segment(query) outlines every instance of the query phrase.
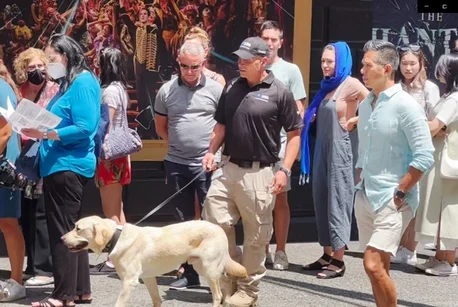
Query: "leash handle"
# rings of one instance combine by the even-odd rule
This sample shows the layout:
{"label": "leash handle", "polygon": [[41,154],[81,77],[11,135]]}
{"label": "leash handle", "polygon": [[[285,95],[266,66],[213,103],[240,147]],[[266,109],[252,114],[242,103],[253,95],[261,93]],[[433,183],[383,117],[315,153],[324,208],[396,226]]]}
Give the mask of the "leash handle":
{"label": "leash handle", "polygon": [[[203,170],[200,172],[184,186],[181,188],[176,192],[161,203],[148,213],[141,219],[133,225],[137,225],[139,224],[154,214],[161,209],[166,205],[174,198],[186,188],[196,180],[203,174],[207,172],[205,169],[201,169]],[[224,165],[228,159],[224,159],[226,160],[221,160],[217,165],[215,171],[220,168],[224,166]]]}

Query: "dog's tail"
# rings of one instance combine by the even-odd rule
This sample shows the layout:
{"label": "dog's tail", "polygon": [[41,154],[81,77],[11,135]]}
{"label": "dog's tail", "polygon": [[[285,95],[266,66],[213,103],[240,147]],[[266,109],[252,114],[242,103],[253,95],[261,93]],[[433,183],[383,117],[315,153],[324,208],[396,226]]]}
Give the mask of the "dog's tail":
{"label": "dog's tail", "polygon": [[244,278],[248,277],[248,274],[246,268],[229,257],[224,269],[227,274],[236,277],[240,277]]}

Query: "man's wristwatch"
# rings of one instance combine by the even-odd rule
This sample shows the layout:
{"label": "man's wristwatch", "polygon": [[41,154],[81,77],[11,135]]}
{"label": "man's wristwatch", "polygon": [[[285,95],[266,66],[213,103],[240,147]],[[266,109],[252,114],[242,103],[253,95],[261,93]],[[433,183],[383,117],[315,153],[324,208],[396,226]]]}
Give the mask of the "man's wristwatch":
{"label": "man's wristwatch", "polygon": [[402,202],[404,202],[406,197],[406,193],[397,189],[395,189],[394,198],[398,199]]}
{"label": "man's wristwatch", "polygon": [[283,167],[280,167],[279,170],[280,171],[284,172],[289,178],[291,175],[291,170],[288,169]]}
{"label": "man's wristwatch", "polygon": [[47,140],[48,138],[48,132],[43,132],[43,134],[42,139]]}

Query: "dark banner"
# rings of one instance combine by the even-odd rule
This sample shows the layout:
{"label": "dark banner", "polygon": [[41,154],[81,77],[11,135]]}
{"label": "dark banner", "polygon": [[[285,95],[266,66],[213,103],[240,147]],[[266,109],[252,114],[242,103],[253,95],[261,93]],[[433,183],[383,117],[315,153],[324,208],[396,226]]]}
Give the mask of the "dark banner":
{"label": "dark banner", "polygon": [[411,44],[420,45],[429,63],[428,70],[428,78],[434,78],[433,73],[437,61],[442,54],[447,53],[454,49],[457,40],[458,14],[444,13],[417,13],[417,0],[388,1],[386,0],[374,0],[373,38],[387,40],[398,46]]}
{"label": "dark banner", "polygon": [[208,61],[208,68],[224,75],[227,80],[237,76],[237,65],[231,53],[237,49],[243,39],[250,36],[258,35],[261,22],[270,19],[277,20],[285,28],[284,45],[282,49],[284,59],[291,60],[292,55],[294,18],[294,0],[118,0],[2,0],[0,19],[0,57],[11,70],[14,58],[21,52],[29,47],[44,48],[50,36],[54,33],[65,33],[79,41],[95,73],[100,73],[98,57],[102,49],[109,46],[121,49],[128,61],[128,71],[130,104],[128,115],[131,127],[136,127],[144,139],[156,139],[152,110],[156,93],[160,86],[177,73],[176,57],[177,52],[188,29],[193,26],[199,26],[206,30],[210,36],[212,49]]}

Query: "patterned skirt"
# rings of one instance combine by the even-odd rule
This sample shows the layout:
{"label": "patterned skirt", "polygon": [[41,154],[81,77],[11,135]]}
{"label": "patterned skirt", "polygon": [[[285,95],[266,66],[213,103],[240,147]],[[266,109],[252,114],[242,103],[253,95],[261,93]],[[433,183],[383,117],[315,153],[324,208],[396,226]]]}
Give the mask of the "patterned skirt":
{"label": "patterned skirt", "polygon": [[98,188],[108,185],[118,183],[125,185],[130,184],[131,180],[131,170],[130,157],[128,156],[112,160],[99,160],[97,166],[95,177],[95,183]]}

